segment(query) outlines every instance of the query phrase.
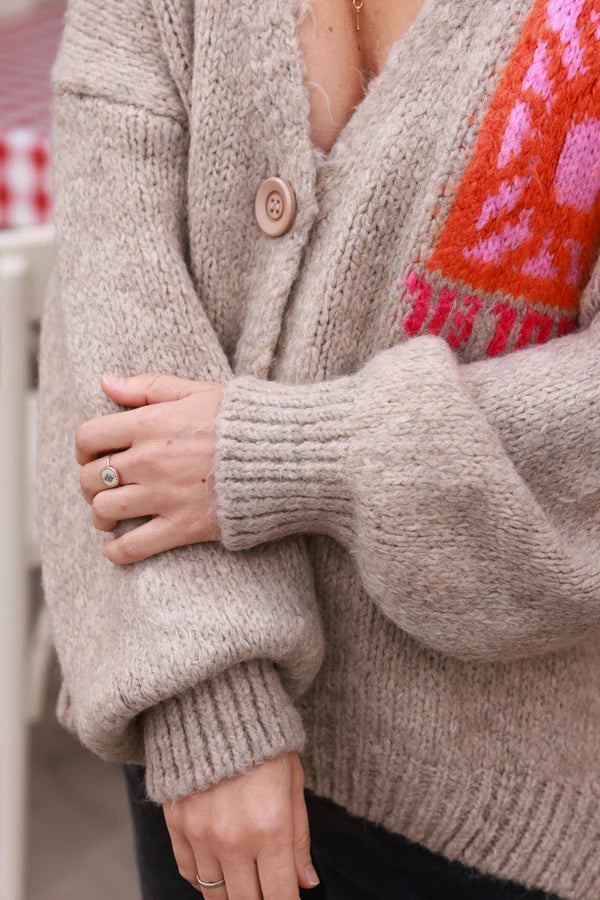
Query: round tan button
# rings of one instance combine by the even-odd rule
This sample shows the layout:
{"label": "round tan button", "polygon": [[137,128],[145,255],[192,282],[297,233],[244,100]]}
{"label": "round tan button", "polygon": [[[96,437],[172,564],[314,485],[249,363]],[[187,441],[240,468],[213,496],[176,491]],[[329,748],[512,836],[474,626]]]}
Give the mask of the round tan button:
{"label": "round tan button", "polygon": [[255,216],[260,227],[265,234],[274,237],[282,235],[289,230],[294,220],[296,212],[296,205],[295,194],[289,182],[282,178],[274,176],[268,178],[260,185],[255,198]]}

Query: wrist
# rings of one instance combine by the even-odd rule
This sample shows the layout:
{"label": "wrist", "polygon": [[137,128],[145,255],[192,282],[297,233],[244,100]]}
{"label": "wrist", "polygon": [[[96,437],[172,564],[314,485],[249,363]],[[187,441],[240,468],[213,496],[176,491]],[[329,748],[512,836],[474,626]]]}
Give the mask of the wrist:
{"label": "wrist", "polygon": [[224,546],[230,550],[239,550],[297,533],[327,533],[344,543],[349,541],[353,526],[351,481],[349,472],[351,436],[354,430],[354,382],[347,376],[313,384],[294,385],[262,380],[252,376],[237,376],[228,383],[216,425],[215,474],[216,514]]}
{"label": "wrist", "polygon": [[273,663],[266,659],[253,659],[240,663],[145,711],[143,724],[146,759],[146,790],[149,798],[158,803],[176,799],[210,787],[223,780],[248,771],[265,760],[290,750],[303,750],[305,734],[299,711],[292,704]]}

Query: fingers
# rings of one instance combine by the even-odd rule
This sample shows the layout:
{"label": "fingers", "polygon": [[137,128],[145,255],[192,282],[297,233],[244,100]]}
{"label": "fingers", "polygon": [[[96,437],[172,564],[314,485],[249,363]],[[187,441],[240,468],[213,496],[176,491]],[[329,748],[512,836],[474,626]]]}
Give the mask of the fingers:
{"label": "fingers", "polygon": [[[174,856],[176,861],[179,873],[183,879],[189,882],[197,891],[201,890],[199,883],[196,880],[197,869],[196,862],[193,850],[188,840],[180,833],[174,830],[169,829]],[[209,879],[202,875],[203,879],[208,881]],[[228,900],[225,894],[223,900]]]}
{"label": "fingers", "polygon": [[128,484],[123,486],[98,492],[93,499],[90,512],[92,523],[99,530],[109,532],[113,531],[118,521],[153,515],[155,511],[152,507],[152,495],[144,485]]}
{"label": "fingers", "polygon": [[264,849],[257,857],[257,868],[264,900],[299,900],[298,881],[292,843],[289,838],[288,840],[273,840],[269,847]]}
{"label": "fingers", "polygon": [[111,451],[125,449],[131,446],[135,437],[139,434],[143,416],[143,410],[129,410],[101,416],[85,421],[78,426],[75,435],[75,453],[77,461],[82,466],[97,458],[100,454],[104,455]]}
{"label": "fingers", "polygon": [[157,373],[145,373],[113,381],[114,376],[103,375],[101,382],[102,387],[106,394],[119,403],[128,406],[140,406],[180,399],[196,391],[212,387],[212,383],[197,382],[193,380]]}
{"label": "fingers", "polygon": [[[228,900],[263,900],[256,863],[253,858],[243,862],[238,859],[226,860],[221,858],[220,862],[225,880]],[[207,900],[217,891],[207,890],[206,894]],[[206,876],[200,875],[205,880]]]}
{"label": "fingers", "polygon": [[[294,854],[297,878],[300,885],[305,888],[315,887],[319,882],[319,877],[313,865],[311,855],[311,845],[308,814],[304,797],[303,784],[303,777],[292,786],[292,810],[294,825]],[[302,768],[298,767],[302,776]]]}
{"label": "fingers", "polygon": [[75,433],[75,454],[79,464],[84,465],[97,457],[112,450],[124,449],[131,446],[135,438],[146,432],[152,434],[156,420],[144,407],[162,402],[179,400],[194,394],[205,392],[212,394],[207,399],[210,408],[218,407],[223,389],[220,382],[199,382],[174,376],[154,373],[147,373],[123,379],[121,384],[110,384],[104,375],[101,384],[106,395],[122,406],[138,407],[90,419],[80,424]]}
{"label": "fingers", "polygon": [[[190,883],[206,898],[213,900],[231,900],[228,880],[224,872],[222,865],[216,857],[202,846],[193,845],[192,850],[194,858],[194,873]],[[225,885],[218,887],[203,888],[197,880],[196,875],[202,880],[208,883],[213,883],[225,878]],[[248,893],[249,900],[255,900],[254,894]],[[261,900],[260,895],[257,895],[256,900]]]}
{"label": "fingers", "polygon": [[[179,873],[183,879],[189,882],[197,892],[202,893],[202,888],[196,878],[197,874],[205,882],[215,882],[220,880],[224,877],[219,862],[213,855],[199,850],[195,852],[187,837],[174,826],[165,815],[167,823],[173,850]],[[214,900],[229,900],[226,884],[222,887],[205,889],[206,897],[210,896]]]}
{"label": "fingers", "polygon": [[118,537],[108,541],[103,545],[102,552],[113,563],[119,565],[125,565],[138,562],[151,556],[182,545],[182,536],[165,517],[157,515],[155,517]]}
{"label": "fingers", "polygon": [[244,774],[220,782],[205,791],[197,791],[164,808],[169,830],[180,832],[191,845],[197,871],[205,881],[218,881],[221,873],[225,881],[225,886],[204,889],[209,900],[300,900],[295,855],[294,817],[292,812],[290,759],[297,754],[285,753],[264,762]]}
{"label": "fingers", "polygon": [[[185,835],[170,823],[169,828],[173,849],[181,875],[209,900],[263,900],[255,859],[249,856],[244,857],[237,844],[226,836],[220,841],[211,837],[208,829],[196,823],[192,826],[188,825]],[[219,887],[207,887],[203,889],[197,880],[196,875],[206,882],[217,882],[224,878],[225,884]],[[214,848],[215,852],[209,849],[209,845]]]}

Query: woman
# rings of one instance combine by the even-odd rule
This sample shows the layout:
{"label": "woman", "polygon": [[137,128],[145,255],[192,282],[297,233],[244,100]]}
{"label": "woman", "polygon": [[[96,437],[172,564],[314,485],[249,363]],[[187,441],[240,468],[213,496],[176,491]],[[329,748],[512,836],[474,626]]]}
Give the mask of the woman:
{"label": "woman", "polygon": [[[72,1],[52,76],[57,255],[42,324],[39,451],[43,577],[63,673],[57,716],[92,752],[125,766],[145,900],[202,893],[213,900],[292,900],[301,895],[335,898],[541,897],[595,900],[600,882],[599,699],[600,637],[600,361],[597,312],[600,306],[600,0],[428,0],[400,5],[387,0],[239,0],[235,4],[166,0]],[[311,889],[311,861],[322,881]]]}

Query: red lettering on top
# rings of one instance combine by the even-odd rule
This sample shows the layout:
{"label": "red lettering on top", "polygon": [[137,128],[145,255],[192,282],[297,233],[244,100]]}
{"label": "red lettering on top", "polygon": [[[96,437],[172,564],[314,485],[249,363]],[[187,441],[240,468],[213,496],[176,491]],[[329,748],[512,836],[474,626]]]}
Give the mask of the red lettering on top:
{"label": "red lettering on top", "polygon": [[542,343],[546,341],[553,325],[553,319],[549,316],[535,309],[527,308],[523,317],[519,334],[514,346],[514,350],[522,349],[528,344],[534,329],[537,329],[537,335],[535,343]]}
{"label": "red lettering on top", "polygon": [[475,317],[481,309],[483,305],[482,299],[476,295],[472,295],[467,297],[462,298],[462,302],[470,307],[466,312],[457,309],[454,316],[454,323],[456,327],[450,330],[447,340],[452,349],[456,349],[461,342],[466,342],[470,338],[472,331]]}
{"label": "red lettering on top", "polygon": [[412,336],[416,335],[421,329],[428,313],[432,292],[432,288],[423,277],[419,279],[412,270],[406,280],[406,282],[409,292],[417,295],[413,305],[413,310],[412,314],[404,318],[403,323],[405,330]]}
{"label": "red lettering on top", "polygon": [[431,319],[428,329],[429,334],[439,335],[449,315],[456,297],[457,292],[456,289],[452,290],[445,285],[441,292],[438,304]]}
{"label": "red lettering on top", "polygon": [[492,311],[498,318],[494,334],[487,350],[487,355],[493,357],[501,353],[505,349],[509,336],[517,317],[517,310],[507,302],[496,302]]}

